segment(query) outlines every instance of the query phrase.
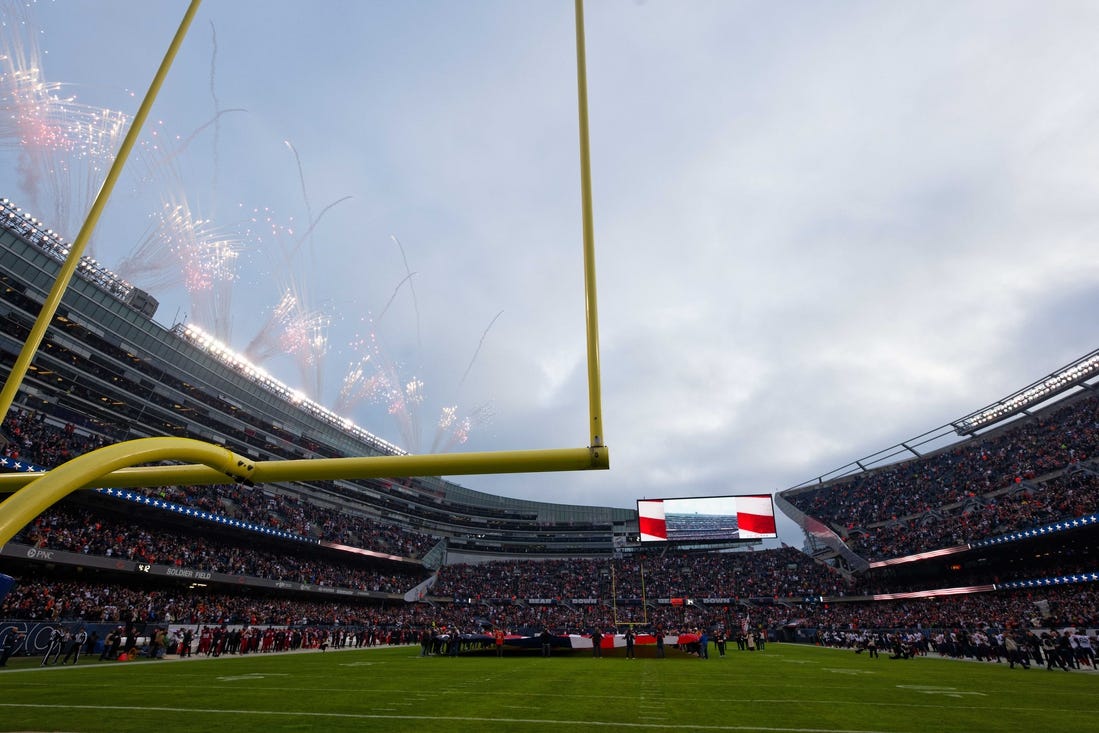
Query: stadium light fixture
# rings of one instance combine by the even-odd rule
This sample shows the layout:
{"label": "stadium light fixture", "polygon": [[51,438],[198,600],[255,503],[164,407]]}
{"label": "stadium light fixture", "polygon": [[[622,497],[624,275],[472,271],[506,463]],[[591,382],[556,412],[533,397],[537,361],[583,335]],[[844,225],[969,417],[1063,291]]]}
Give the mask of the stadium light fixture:
{"label": "stadium light fixture", "polygon": [[958,435],[971,435],[981,428],[986,427],[1016,414],[1025,413],[1028,408],[1046,401],[1070,388],[1083,383],[1099,374],[1099,350],[1096,350],[1040,380],[993,404],[951,423]]}

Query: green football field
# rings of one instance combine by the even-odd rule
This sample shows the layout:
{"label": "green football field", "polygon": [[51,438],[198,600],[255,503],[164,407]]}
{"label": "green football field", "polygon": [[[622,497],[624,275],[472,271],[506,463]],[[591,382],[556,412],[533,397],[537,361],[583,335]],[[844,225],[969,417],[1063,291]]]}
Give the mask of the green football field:
{"label": "green football field", "polygon": [[1089,671],[1011,670],[1008,665],[923,658],[908,660],[872,659],[846,651],[774,643],[763,652],[736,652],[703,660],[669,651],[667,659],[624,659],[621,650],[600,660],[577,652],[544,659],[537,655],[436,657],[420,658],[418,646],[203,659],[101,663],[87,658],[79,666],[40,668],[37,660],[14,660],[0,675],[0,731],[209,731],[241,733],[269,731],[445,731],[449,732],[622,730],[971,732],[980,731],[1090,731],[1099,729],[1099,675]]}

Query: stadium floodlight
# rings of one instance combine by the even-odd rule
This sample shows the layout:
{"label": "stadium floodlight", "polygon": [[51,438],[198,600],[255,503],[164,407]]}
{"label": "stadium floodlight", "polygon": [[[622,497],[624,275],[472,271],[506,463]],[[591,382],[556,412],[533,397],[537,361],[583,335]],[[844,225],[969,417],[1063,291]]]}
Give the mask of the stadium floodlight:
{"label": "stadium floodlight", "polygon": [[171,329],[175,335],[190,343],[238,374],[251,381],[259,387],[299,409],[321,420],[338,428],[364,442],[392,455],[403,455],[405,451],[359,427],[348,418],[340,416],[272,377],[264,370],[254,365],[245,357],[237,353],[198,327],[192,324],[179,324]]}
{"label": "stadium floodlight", "polygon": [[[225,483],[226,476],[246,485],[284,481],[571,471],[609,469],[609,452],[604,441],[601,398],[587,95],[583,0],[575,0],[575,16],[584,289],[589,409],[589,442],[587,447],[425,455],[388,455],[257,462],[216,445],[188,439],[167,437],[137,439],[91,451],[45,473],[0,477],[0,490],[20,488],[0,506],[0,546],[7,542],[21,527],[65,495],[82,488],[127,487]],[[61,267],[0,393],[0,419],[6,416],[81,259],[81,255],[98,222],[201,1],[192,0],[142,102],[84,222]],[[190,465],[140,465],[171,460],[192,461]]]}
{"label": "stadium floodlight", "polygon": [[1017,414],[1026,412],[1028,408],[1046,401],[1070,388],[1083,383],[1099,374],[1099,350],[1095,350],[1042,379],[995,403],[951,423],[958,435],[972,435],[978,430]]}

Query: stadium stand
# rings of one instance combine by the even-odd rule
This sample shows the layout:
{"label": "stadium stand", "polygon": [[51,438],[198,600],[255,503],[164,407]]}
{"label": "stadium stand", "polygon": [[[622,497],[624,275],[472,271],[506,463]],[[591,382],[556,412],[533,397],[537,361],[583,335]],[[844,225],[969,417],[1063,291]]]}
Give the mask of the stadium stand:
{"label": "stadium stand", "polygon": [[[230,485],[82,491],[42,513],[0,550],[0,569],[18,582],[0,606],[0,617],[27,629],[49,623],[97,625],[101,640],[120,626],[149,643],[157,632],[207,634],[209,653],[255,648],[418,642],[426,630],[436,653],[447,630],[459,629],[471,640],[493,627],[585,634],[593,629],[714,630],[742,640],[747,636],[865,648],[871,637],[883,648],[993,660],[1012,634],[1099,627],[1099,396],[1085,382],[1037,409],[1006,417],[946,446],[784,492],[775,499],[806,528],[806,549],[730,546],[652,551],[637,544],[637,514],[631,509],[573,506],[494,497],[433,477],[252,486]],[[166,329],[153,321],[156,302],[90,261],[70,290],[12,410],[0,427],[0,472],[48,469],[104,445],[146,435],[179,435],[211,441],[257,459],[394,454],[397,449],[310,402],[291,398],[286,387],[231,364],[184,326]],[[0,227],[0,377],[7,373],[56,268],[63,245],[4,200]]]}

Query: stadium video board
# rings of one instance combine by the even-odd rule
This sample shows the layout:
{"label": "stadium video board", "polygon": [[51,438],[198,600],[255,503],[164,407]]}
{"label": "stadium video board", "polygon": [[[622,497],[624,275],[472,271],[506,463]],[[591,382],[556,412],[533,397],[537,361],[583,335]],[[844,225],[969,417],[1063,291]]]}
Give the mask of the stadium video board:
{"label": "stadium video board", "polygon": [[777,532],[773,501],[769,494],[710,497],[648,499],[637,499],[640,539],[642,543],[657,542],[682,543],[728,542],[741,540],[777,538]]}

